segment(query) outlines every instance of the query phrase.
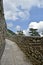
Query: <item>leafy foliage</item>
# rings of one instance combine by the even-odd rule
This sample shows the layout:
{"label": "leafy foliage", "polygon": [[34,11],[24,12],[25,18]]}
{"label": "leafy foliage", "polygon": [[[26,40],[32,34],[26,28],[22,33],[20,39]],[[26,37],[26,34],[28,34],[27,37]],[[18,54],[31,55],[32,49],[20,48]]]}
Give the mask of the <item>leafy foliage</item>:
{"label": "leafy foliage", "polygon": [[16,35],[14,32],[8,29],[7,28],[7,32],[13,35]]}
{"label": "leafy foliage", "polygon": [[24,35],[23,32],[24,31],[19,30],[21,31],[17,31],[18,35]]}
{"label": "leafy foliage", "polygon": [[30,28],[30,32],[29,32],[31,36],[40,36],[38,32],[37,33],[37,29]]}

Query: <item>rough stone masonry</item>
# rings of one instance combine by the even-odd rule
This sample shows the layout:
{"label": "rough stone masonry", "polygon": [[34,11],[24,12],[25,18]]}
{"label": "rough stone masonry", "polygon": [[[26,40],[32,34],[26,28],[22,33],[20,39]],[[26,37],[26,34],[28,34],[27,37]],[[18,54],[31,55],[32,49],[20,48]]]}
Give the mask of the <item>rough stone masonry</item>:
{"label": "rough stone masonry", "polygon": [[6,25],[4,17],[3,4],[3,0],[0,0],[0,61],[5,47],[5,37],[6,31],[5,33],[6,29]]}
{"label": "rough stone masonry", "polygon": [[[30,58],[33,63],[33,65],[43,65],[43,38],[37,38],[33,37],[35,38],[28,37],[14,36],[14,35],[10,37],[7,37],[11,39],[9,40],[12,40],[16,42],[21,49],[22,50],[25,52],[28,57],[30,57]],[[4,17],[3,4],[3,0],[0,0],[0,61],[5,47],[5,40],[6,32],[7,28],[6,30],[6,25]],[[13,37],[15,38],[12,38]],[[25,41],[25,42],[24,43],[24,41]],[[35,43],[35,44],[34,45],[34,43]]]}
{"label": "rough stone masonry", "polygon": [[8,39],[13,41],[16,42],[16,43],[19,47],[27,56],[32,63],[34,65],[43,65],[43,37],[31,37],[25,36],[21,36],[15,35],[17,36],[13,35],[8,35],[7,37]]}

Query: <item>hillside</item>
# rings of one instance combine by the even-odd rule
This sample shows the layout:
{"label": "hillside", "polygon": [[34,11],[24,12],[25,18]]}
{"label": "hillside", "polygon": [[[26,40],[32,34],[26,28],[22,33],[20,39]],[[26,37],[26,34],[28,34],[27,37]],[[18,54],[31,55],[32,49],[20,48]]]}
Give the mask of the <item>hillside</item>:
{"label": "hillside", "polygon": [[10,35],[8,34],[12,35],[16,35],[17,34],[12,31],[8,29],[7,30],[7,35]]}

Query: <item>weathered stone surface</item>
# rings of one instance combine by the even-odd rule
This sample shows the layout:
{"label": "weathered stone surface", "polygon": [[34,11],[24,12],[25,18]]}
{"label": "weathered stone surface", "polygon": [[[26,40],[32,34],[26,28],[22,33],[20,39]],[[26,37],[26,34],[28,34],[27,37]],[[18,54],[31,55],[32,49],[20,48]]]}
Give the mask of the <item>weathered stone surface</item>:
{"label": "weathered stone surface", "polygon": [[32,65],[32,63],[30,61],[23,52],[22,50],[21,52],[21,50],[16,43],[11,41],[7,39],[6,40],[6,44],[5,48],[1,61],[1,65]]}
{"label": "weathered stone surface", "polygon": [[14,36],[11,35],[10,34],[7,38],[17,43],[17,44],[20,48],[28,57],[29,59],[30,57],[30,59],[33,64],[34,65],[43,65],[43,37],[30,37],[22,36],[18,36],[12,35]]}
{"label": "weathered stone surface", "polygon": [[5,29],[6,31],[5,25],[6,27],[5,22],[4,16],[3,5],[3,0],[0,0],[0,60],[3,53],[5,46],[5,33],[6,35]]}
{"label": "weathered stone surface", "polygon": [[[11,35],[6,37],[7,38],[17,43],[18,45],[21,49],[30,59],[33,64],[34,65],[43,65],[43,38],[39,37],[30,37],[20,36],[16,36],[12,35],[14,36]],[[4,17],[3,4],[3,0],[0,0],[0,60],[3,53],[5,46],[5,42],[6,30],[6,25]]]}

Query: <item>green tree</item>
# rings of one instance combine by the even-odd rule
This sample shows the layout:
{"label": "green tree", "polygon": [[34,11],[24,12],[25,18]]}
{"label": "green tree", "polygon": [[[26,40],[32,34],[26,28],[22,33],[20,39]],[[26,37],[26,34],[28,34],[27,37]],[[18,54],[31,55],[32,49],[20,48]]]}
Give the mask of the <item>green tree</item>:
{"label": "green tree", "polygon": [[31,36],[40,36],[38,32],[37,33],[37,29],[30,28],[30,32],[29,32]]}
{"label": "green tree", "polygon": [[23,32],[24,31],[19,30],[21,31],[17,31],[18,35],[24,35]]}

